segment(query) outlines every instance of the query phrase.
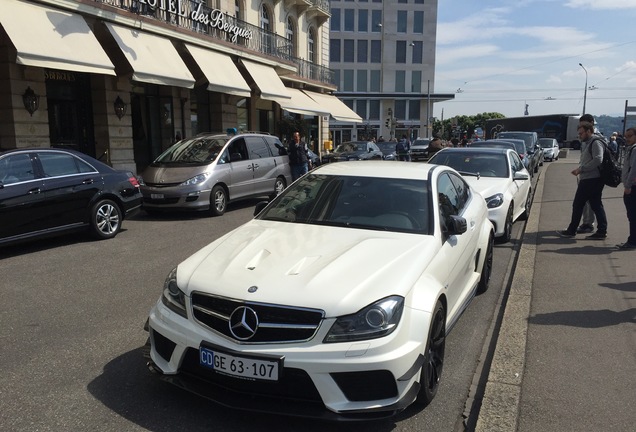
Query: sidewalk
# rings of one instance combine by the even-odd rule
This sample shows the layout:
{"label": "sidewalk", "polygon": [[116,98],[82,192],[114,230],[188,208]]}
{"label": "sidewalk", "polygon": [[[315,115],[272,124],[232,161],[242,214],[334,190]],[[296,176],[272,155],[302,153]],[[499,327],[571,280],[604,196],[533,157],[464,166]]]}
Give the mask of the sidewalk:
{"label": "sidewalk", "polygon": [[576,167],[580,152],[571,150],[566,158],[544,164],[537,186],[534,201],[512,283],[476,430],[481,432],[592,431],[634,431],[636,419],[636,251],[620,251],[614,246],[627,240],[628,230],[621,188],[604,188],[603,201],[608,219],[608,238],[604,240],[584,240],[584,234],[568,240],[560,237],[554,232],[568,225],[577,180],[569,172]]}

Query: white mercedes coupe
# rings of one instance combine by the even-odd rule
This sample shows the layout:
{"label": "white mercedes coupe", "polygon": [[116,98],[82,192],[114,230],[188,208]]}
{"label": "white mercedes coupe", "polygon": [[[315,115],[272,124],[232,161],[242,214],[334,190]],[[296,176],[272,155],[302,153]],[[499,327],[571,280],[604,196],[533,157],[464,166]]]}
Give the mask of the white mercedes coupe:
{"label": "white mercedes coupe", "polygon": [[532,194],[530,174],[525,167],[517,152],[508,149],[479,147],[481,148],[450,148],[444,149],[430,159],[427,163],[449,166],[460,172],[470,186],[481,194],[487,202],[489,217],[495,228],[495,235],[498,241],[504,243],[510,241],[513,223],[519,219],[527,219],[532,201]]}
{"label": "white mercedes coupe", "polygon": [[487,289],[492,269],[494,232],[485,201],[453,168],[422,164],[363,161],[322,165],[299,179],[269,203],[258,203],[254,219],[207,245],[169,272],[160,298],[151,310],[148,321],[150,360],[147,367],[168,382],[211,399],[225,407],[334,420],[363,420],[393,416],[414,402],[425,406],[436,396],[443,370],[446,335],[476,294]]}

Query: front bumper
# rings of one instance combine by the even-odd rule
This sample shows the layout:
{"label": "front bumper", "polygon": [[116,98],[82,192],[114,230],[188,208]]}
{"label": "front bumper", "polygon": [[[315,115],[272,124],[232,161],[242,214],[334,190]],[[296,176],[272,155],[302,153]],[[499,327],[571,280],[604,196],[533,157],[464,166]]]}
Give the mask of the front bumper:
{"label": "front bumper", "polygon": [[141,186],[141,190],[143,198],[143,208],[162,210],[175,210],[179,209],[186,210],[207,210],[210,206],[210,199],[211,189],[207,188],[205,189],[168,187]]}
{"label": "front bumper", "polygon": [[[430,314],[405,308],[399,327],[387,337],[372,340],[325,344],[321,342],[335,320],[325,319],[312,340],[294,343],[242,345],[218,334],[190,319],[185,319],[169,310],[159,301],[152,309],[149,318],[151,368],[160,373],[162,379],[228,407],[279,414],[335,420],[364,420],[389,417],[403,410],[415,400],[420,387],[418,382],[430,319]],[[224,375],[199,364],[199,347],[202,343],[215,345],[221,349],[255,355],[280,357],[284,358],[279,382],[255,381]]]}

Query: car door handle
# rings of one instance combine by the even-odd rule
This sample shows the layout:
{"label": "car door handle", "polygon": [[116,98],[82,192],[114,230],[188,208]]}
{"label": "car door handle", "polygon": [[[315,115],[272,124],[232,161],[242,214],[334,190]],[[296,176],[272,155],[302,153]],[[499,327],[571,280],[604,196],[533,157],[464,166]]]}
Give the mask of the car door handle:
{"label": "car door handle", "polygon": [[90,178],[92,179],[86,179],[81,183],[86,184],[92,184],[94,183],[94,179]]}
{"label": "car door handle", "polygon": [[253,167],[255,170],[259,168],[259,165],[257,164],[253,164]]}
{"label": "car door handle", "polygon": [[38,194],[42,191],[41,190],[38,186],[38,188],[35,188],[28,191],[28,194]]}

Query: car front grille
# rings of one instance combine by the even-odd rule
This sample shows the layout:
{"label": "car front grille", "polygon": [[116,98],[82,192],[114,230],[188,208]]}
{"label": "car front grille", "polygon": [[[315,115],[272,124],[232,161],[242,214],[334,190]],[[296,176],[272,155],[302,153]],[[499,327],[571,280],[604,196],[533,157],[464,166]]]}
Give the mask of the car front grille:
{"label": "car front grille", "polygon": [[[297,342],[310,340],[316,333],[324,316],[324,312],[320,310],[240,301],[198,292],[193,292],[192,297],[192,314],[197,322],[223,335],[240,343],[252,344]],[[242,313],[246,308],[257,317],[258,321],[253,334],[240,334],[240,339],[231,331],[230,320],[233,313]]]}
{"label": "car front grille", "polygon": [[173,198],[154,199],[150,198],[144,197],[142,202],[149,204],[161,205],[162,204],[166,205],[171,204],[175,204],[179,201],[179,197]]}

